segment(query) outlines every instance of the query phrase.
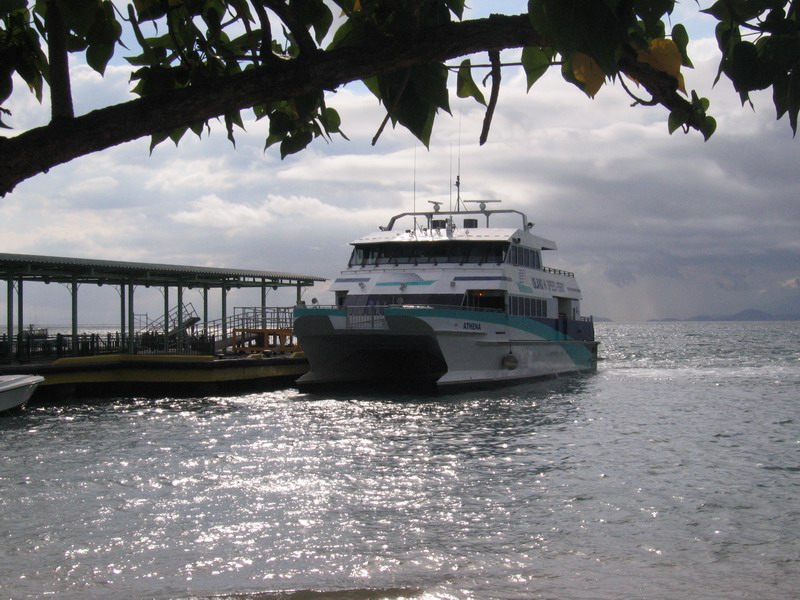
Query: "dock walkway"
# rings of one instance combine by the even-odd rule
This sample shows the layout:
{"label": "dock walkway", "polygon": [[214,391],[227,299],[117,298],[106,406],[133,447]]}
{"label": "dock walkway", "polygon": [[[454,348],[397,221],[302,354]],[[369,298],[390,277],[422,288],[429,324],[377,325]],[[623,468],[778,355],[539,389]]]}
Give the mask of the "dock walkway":
{"label": "dock walkway", "polygon": [[[303,288],[325,280],[320,277],[279,272],[100,260],[0,253],[0,280],[6,281],[6,331],[0,337],[0,373],[42,373],[46,378],[33,399],[55,389],[74,394],[109,394],[119,396],[143,393],[194,395],[203,388],[215,393],[238,389],[239,384],[265,386],[293,381],[308,369],[292,332],[292,307],[266,307],[267,290],[293,286],[299,304]],[[45,330],[24,327],[24,290],[29,284],[61,283],[68,287],[71,297],[71,325],[68,332],[51,335]],[[116,330],[103,333],[78,331],[78,289],[83,284],[115,286],[119,292],[120,324]],[[161,287],[164,299],[164,318],[137,324],[134,293],[137,287]],[[261,290],[261,307],[234,308],[233,315],[228,314],[227,293],[232,288],[256,288]],[[215,288],[221,295],[221,317],[209,320],[208,295]],[[204,302],[200,312],[183,300],[184,290],[201,290]]]}

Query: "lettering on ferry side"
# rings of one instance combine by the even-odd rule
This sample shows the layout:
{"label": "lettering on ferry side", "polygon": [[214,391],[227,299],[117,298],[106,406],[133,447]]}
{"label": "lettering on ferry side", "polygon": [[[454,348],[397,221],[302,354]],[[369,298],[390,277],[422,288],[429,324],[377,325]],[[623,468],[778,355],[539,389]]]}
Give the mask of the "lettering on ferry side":
{"label": "lettering on ferry side", "polygon": [[531,279],[534,289],[545,290],[553,292],[565,292],[565,285],[561,282],[557,282],[553,280],[545,280],[541,278],[533,278]]}
{"label": "lettering on ferry side", "polygon": [[463,329],[466,330],[477,331],[481,331],[481,323],[465,322],[463,324]]}

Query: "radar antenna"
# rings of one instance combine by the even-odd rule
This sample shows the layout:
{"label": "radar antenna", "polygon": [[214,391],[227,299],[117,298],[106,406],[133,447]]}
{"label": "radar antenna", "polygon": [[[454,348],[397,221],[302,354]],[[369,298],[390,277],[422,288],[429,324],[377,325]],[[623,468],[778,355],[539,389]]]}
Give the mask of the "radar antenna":
{"label": "radar antenna", "polygon": [[486,211],[486,203],[500,203],[502,200],[494,199],[488,199],[484,200],[465,200],[464,202],[478,203],[480,211]]}
{"label": "radar antenna", "polygon": [[434,212],[435,212],[439,213],[442,202],[436,201],[429,201],[431,200],[427,201],[434,206]]}

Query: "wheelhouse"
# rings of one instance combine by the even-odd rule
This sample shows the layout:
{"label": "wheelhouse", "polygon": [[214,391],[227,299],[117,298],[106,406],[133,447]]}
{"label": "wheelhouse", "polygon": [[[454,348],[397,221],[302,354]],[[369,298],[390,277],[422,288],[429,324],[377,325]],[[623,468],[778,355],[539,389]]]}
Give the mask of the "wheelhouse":
{"label": "wheelhouse", "polygon": [[503,264],[506,260],[509,250],[509,242],[481,241],[444,241],[387,242],[381,243],[355,244],[347,267],[394,265],[410,265],[469,264]]}

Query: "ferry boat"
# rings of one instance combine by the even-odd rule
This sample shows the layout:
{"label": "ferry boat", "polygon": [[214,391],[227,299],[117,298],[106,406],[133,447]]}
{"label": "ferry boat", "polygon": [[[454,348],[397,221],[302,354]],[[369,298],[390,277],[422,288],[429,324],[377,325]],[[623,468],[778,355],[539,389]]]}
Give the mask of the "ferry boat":
{"label": "ferry boat", "polygon": [[[461,387],[497,385],[596,369],[597,353],[593,321],[580,313],[581,291],[572,272],[547,267],[542,253],[557,249],[555,242],[532,233],[533,225],[521,211],[486,207],[498,200],[457,201],[458,210],[442,211],[440,202],[432,202],[432,210],[397,214],[379,231],[356,240],[346,269],[332,284],[335,306],[296,306],[294,313],[294,331],[311,367],[296,383],[302,392],[336,385],[427,386],[443,390]],[[466,207],[467,202],[479,203],[474,209]],[[498,220],[507,221],[506,226],[495,226]]]}

